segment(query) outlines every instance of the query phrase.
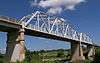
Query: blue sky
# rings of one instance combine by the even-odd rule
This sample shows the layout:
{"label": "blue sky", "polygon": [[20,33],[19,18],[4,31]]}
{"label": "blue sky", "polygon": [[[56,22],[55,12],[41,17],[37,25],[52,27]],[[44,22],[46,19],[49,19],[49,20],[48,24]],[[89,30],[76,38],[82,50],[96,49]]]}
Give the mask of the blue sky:
{"label": "blue sky", "polygon": [[[100,0],[85,0],[87,1],[81,4],[78,4],[75,8],[75,10],[66,10],[62,11],[59,15],[58,13],[57,16],[62,17],[65,19],[71,20],[70,21],[74,26],[75,24],[75,26],[78,31],[91,34],[95,42],[95,43],[100,44]],[[34,7],[30,5],[30,0],[0,0],[0,15],[8,16],[13,17],[19,19],[20,19],[24,16],[30,14],[35,11],[37,10],[44,11],[46,12],[44,8],[40,7]],[[47,49],[52,49],[63,48],[67,48],[69,47],[69,43],[59,41],[51,40],[43,38],[32,37],[30,36],[25,36],[25,41],[26,41],[25,43],[28,49],[34,50]],[[4,49],[6,46],[6,33],[0,32],[0,49]]]}

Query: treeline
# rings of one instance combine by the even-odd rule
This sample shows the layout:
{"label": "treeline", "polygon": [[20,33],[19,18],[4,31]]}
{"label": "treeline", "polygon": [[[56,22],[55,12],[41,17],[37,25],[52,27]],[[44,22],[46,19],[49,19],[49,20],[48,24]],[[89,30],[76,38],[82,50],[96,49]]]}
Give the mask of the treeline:
{"label": "treeline", "polygon": [[[25,62],[21,62],[22,63],[64,63],[64,61],[70,58],[70,49],[59,49],[57,50],[44,50],[36,51],[32,51],[26,50],[25,57],[26,57],[24,61]],[[96,52],[94,57],[94,61],[93,61],[86,59],[84,63],[100,63],[100,48],[96,48]],[[43,61],[43,59],[51,59],[49,60],[53,59],[57,59],[58,58],[65,58],[65,60],[63,61],[56,60],[52,61],[47,60],[49,61]],[[3,63],[4,58],[5,54],[1,54],[0,52],[0,63]],[[17,62],[17,63],[21,63],[19,62]]]}
{"label": "treeline", "polygon": [[[44,53],[53,52],[57,52],[62,51],[62,52],[66,51],[69,52],[71,50],[69,49],[57,49],[55,50],[43,50],[35,51],[31,51],[29,52],[38,53]],[[28,51],[30,50],[25,50]]]}
{"label": "treeline", "polygon": [[[27,50],[26,53],[26,57],[25,61],[29,61],[31,63],[33,62],[36,63],[34,62],[39,63],[49,63],[47,62],[51,63],[55,63],[53,62],[57,63],[62,62],[58,60],[56,61],[57,60],[52,61],[54,60],[51,61],[51,59],[63,58],[67,59],[67,56],[71,56],[67,53],[69,53],[69,50],[61,49],[57,49],[59,50],[45,50],[35,51],[31,51]],[[48,61],[43,61],[44,59],[48,59]]]}

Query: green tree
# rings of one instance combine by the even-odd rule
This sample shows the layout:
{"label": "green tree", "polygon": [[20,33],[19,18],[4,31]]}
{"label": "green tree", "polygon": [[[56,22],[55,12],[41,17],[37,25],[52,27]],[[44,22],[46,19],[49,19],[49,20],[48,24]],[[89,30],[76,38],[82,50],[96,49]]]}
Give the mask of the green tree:
{"label": "green tree", "polygon": [[100,48],[96,48],[95,55],[93,63],[100,63]]}
{"label": "green tree", "polygon": [[30,63],[31,63],[32,57],[33,55],[31,51],[27,50],[25,56],[26,54],[26,56],[25,60],[29,62]]}
{"label": "green tree", "polygon": [[57,53],[57,57],[63,57],[64,56],[64,52],[62,51],[60,51]]}

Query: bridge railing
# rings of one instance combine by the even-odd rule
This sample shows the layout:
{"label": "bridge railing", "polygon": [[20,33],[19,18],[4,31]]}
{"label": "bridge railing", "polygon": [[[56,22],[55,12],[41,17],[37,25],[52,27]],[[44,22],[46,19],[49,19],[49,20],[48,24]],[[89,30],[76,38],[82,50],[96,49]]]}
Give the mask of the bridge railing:
{"label": "bridge railing", "polygon": [[0,19],[5,19],[3,20],[9,21],[15,23],[19,23],[20,21],[20,20],[10,17],[4,16],[0,16]]}

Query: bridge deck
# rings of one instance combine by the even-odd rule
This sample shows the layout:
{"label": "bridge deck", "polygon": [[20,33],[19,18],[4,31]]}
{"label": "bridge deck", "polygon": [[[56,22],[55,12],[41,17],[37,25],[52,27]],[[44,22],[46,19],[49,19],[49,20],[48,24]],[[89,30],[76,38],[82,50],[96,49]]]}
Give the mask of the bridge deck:
{"label": "bridge deck", "polygon": [[[42,31],[37,30],[35,29],[31,29],[27,27],[25,27],[25,34],[27,35],[34,36],[47,38],[57,40],[68,42],[80,42],[80,40],[76,40],[72,38],[61,36],[55,34],[49,33]],[[13,31],[17,30],[16,31],[19,29],[21,29],[19,28],[23,26],[16,21],[17,20],[12,20],[8,19],[0,18],[0,31],[6,32]],[[92,44],[94,43],[90,43],[85,41],[81,41],[81,43],[86,44],[94,45]]]}
{"label": "bridge deck", "polygon": [[18,30],[21,26],[21,25],[14,22],[12,22],[8,20],[0,18],[0,31],[6,32]]}

